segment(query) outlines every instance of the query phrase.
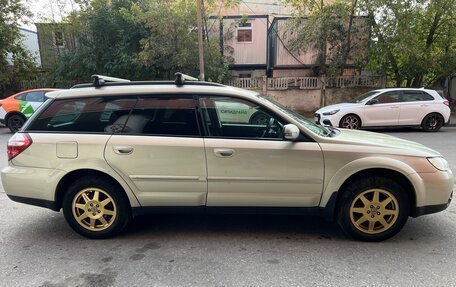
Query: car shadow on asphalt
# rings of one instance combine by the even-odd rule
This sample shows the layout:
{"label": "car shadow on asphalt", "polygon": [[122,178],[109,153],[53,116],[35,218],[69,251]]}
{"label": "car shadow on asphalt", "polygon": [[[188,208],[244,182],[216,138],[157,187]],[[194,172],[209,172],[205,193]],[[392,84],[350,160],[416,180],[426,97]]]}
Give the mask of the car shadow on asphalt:
{"label": "car shadow on asphalt", "polygon": [[329,222],[318,216],[300,215],[268,215],[250,214],[246,215],[232,214],[156,214],[154,215],[145,215],[136,217],[130,224],[125,234],[128,236],[147,233],[172,233],[199,234],[203,233],[208,235],[213,234],[239,234],[257,236],[265,235],[269,236],[300,235],[304,235],[321,239],[342,239],[346,237],[335,222]]}

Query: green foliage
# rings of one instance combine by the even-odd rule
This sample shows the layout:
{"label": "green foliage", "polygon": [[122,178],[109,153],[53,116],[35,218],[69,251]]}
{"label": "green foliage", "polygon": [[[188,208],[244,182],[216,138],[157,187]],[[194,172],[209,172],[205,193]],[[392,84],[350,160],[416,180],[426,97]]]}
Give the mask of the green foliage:
{"label": "green foliage", "polygon": [[[31,54],[22,47],[22,37],[19,30],[19,22],[25,20],[30,14],[29,12],[24,6],[20,0],[0,0],[0,85],[4,86],[11,85],[22,79],[28,79],[36,69],[34,60]],[[10,57],[12,64],[8,62],[7,57]]]}
{"label": "green foliage", "polygon": [[417,1],[381,0],[373,0],[364,2],[364,9],[370,13],[372,21],[373,40],[371,45],[368,68],[378,73],[386,75],[391,78],[396,86],[410,86],[417,87],[434,85],[449,75],[456,72],[456,0]]}
{"label": "green foliage", "polygon": [[[62,54],[50,77],[57,79],[80,80],[88,80],[91,74],[101,74],[138,80],[163,79],[174,79],[174,73],[178,71],[196,76],[198,72],[198,49],[197,40],[196,5],[195,1],[177,0],[147,0],[138,2],[127,0],[95,0],[85,1],[82,9],[67,19],[68,24],[72,26],[78,40],[77,49]],[[229,76],[227,66],[221,55],[218,40],[205,40],[205,63],[207,80],[222,81]],[[205,4],[209,6],[214,5],[212,0]]]}

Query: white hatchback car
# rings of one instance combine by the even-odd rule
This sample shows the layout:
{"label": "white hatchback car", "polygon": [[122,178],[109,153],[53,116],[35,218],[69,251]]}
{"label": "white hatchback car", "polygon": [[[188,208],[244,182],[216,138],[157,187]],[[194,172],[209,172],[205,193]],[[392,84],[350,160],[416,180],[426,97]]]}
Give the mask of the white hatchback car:
{"label": "white hatchback car", "polygon": [[450,114],[449,101],[440,95],[435,90],[423,89],[399,88],[389,88],[371,91],[356,98],[352,102],[332,105],[324,107],[316,111],[314,119],[316,123],[325,125],[351,129],[398,126],[417,127],[421,127],[426,131],[436,132],[443,126],[449,124]]}
{"label": "white hatchback car", "polygon": [[348,235],[361,240],[378,241],[391,237],[403,227],[408,218],[444,210],[450,202],[455,178],[441,154],[420,144],[376,133],[319,126],[267,98],[252,92],[212,83],[184,81],[179,74],[175,82],[107,82],[97,75],[93,84],[86,84],[48,94],[49,98],[8,143],[8,166],[2,170],[2,183],[8,196],[16,201],[63,211],[66,220],[76,232],[91,238],[107,238],[120,232],[135,215],[152,212],[198,212],[315,213],[336,221]]}

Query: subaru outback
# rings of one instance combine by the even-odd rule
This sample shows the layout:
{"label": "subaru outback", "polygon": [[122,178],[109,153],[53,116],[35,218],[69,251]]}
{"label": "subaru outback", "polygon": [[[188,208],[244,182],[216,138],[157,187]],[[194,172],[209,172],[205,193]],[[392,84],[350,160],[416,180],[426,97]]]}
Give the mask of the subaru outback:
{"label": "subaru outback", "polygon": [[[14,201],[45,207],[57,211],[62,209],[68,224],[81,235],[92,238],[112,237],[122,231],[134,216],[145,213],[168,212],[206,212],[315,213],[337,222],[346,234],[358,240],[379,241],[389,238],[399,232],[410,216],[414,217],[445,210],[451,201],[454,179],[448,164],[441,154],[420,144],[377,133],[319,126],[272,100],[253,92],[213,83],[186,80],[185,76],[178,74],[176,81],[152,82],[131,82],[127,80],[95,76],[93,84],[83,84],[47,94],[48,99],[19,131],[7,143],[9,166],[2,170],[2,182],[7,195]],[[263,117],[268,120],[253,120],[247,116]]]}

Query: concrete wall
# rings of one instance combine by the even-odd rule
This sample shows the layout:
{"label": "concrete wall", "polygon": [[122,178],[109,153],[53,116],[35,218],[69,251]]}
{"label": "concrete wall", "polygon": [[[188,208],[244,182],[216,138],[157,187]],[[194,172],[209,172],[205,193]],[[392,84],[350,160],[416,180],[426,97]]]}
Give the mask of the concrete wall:
{"label": "concrete wall", "polygon": [[[313,112],[320,108],[321,98],[321,90],[311,90],[290,89],[286,90],[269,90],[265,92],[259,91],[258,92],[279,102],[295,111],[299,112],[308,113]],[[364,93],[376,89],[374,88],[358,87],[356,88],[328,88],[325,90],[326,96],[326,105],[346,102]]]}

